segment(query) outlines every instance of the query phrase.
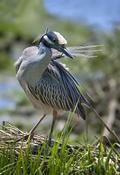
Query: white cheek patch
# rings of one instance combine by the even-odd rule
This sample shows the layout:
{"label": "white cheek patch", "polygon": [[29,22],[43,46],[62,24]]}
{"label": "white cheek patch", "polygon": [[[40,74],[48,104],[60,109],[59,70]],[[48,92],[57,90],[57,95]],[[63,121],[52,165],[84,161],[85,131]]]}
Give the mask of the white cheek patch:
{"label": "white cheek patch", "polygon": [[43,38],[48,42],[46,43],[53,44],[55,43],[53,42],[49,39],[47,35],[46,34]]}
{"label": "white cheek patch", "polygon": [[61,45],[66,45],[67,43],[66,39],[58,32],[55,32],[54,30],[54,32],[58,39],[58,43]]}

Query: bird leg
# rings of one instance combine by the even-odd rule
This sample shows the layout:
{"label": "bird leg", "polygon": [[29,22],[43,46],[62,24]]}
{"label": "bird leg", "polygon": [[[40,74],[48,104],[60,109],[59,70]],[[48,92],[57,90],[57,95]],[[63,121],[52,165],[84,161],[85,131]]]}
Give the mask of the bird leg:
{"label": "bird leg", "polygon": [[36,125],[30,130],[28,135],[29,135],[30,138],[33,136],[34,132],[38,126],[45,117],[47,115],[44,114],[40,119]]}
{"label": "bird leg", "polygon": [[40,123],[45,117],[47,115],[44,114],[40,119],[36,125],[30,130],[28,134],[21,138],[17,140],[17,142],[23,139],[23,140],[27,140],[28,143],[33,137],[34,133],[34,132]]}
{"label": "bird leg", "polygon": [[48,145],[50,146],[51,145],[51,141],[52,135],[54,128],[57,115],[57,111],[53,110],[53,118],[51,127],[50,132],[48,139]]}

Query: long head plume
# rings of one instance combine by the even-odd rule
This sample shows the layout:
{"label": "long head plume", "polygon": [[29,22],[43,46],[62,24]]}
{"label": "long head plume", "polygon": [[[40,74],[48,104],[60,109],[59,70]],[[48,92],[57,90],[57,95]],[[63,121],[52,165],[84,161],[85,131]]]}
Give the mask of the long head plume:
{"label": "long head plume", "polygon": [[40,33],[35,39],[34,39],[32,43],[34,43],[39,42],[42,37],[46,34],[47,34],[48,30],[49,31],[48,27],[46,27],[45,32],[45,33],[41,35]]}

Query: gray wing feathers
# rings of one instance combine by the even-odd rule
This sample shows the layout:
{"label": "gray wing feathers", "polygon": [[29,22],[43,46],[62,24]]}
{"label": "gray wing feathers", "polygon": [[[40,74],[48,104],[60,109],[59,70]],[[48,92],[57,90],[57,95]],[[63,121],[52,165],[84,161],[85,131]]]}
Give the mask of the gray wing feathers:
{"label": "gray wing feathers", "polygon": [[61,76],[63,84],[67,94],[68,94],[70,101],[71,105],[72,103],[71,108],[71,110],[74,111],[84,119],[85,119],[85,113],[84,109],[82,105],[83,103],[87,105],[89,107],[91,107],[90,103],[87,100],[80,92],[77,86],[78,84],[78,83],[72,75],[65,69],[64,68],[62,65],[55,61],[54,60],[54,64],[58,67],[56,68],[59,69]]}
{"label": "gray wing feathers", "polygon": [[71,107],[70,106],[69,97],[68,97],[66,92],[62,84],[61,77],[55,66],[49,64],[47,68],[43,74],[41,79],[36,83],[36,87],[33,89],[32,87],[28,86],[30,91],[31,91],[35,98],[38,100],[40,99],[43,103],[51,106],[56,109],[70,110]]}
{"label": "gray wing feathers", "polygon": [[[30,87],[29,88],[32,92],[32,93],[38,100],[40,99],[44,104],[52,106],[54,109],[58,109],[68,111],[74,111],[84,119],[85,119],[85,112],[83,107],[80,103],[84,103],[89,106],[89,102],[84,98],[77,87],[77,82],[74,78],[61,64],[56,61],[51,61],[51,62],[46,69],[39,81],[39,82],[36,83],[36,87],[34,89]],[[75,108],[76,106],[76,110]]]}

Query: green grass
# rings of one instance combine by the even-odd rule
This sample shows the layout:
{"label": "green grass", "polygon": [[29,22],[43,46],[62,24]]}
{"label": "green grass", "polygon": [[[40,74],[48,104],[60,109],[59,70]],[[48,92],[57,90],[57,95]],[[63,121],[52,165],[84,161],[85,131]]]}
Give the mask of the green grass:
{"label": "green grass", "polygon": [[28,175],[28,174],[35,175],[44,174],[51,175],[66,174],[64,175],[73,174],[77,174],[86,175],[90,174],[95,175],[115,175],[120,174],[118,168],[118,164],[117,162],[120,157],[113,157],[114,154],[113,147],[109,149],[107,155],[103,144],[101,143],[100,142],[99,147],[96,152],[96,146],[95,148],[91,145],[84,145],[80,146],[77,150],[72,153],[70,153],[70,151],[67,147],[66,142],[62,145],[62,149],[60,151],[59,148],[60,147],[59,143],[54,144],[53,148],[50,151],[49,156],[48,154],[45,150],[46,145],[44,145],[38,150],[37,154],[33,156],[32,149],[33,148],[28,147],[24,153],[23,148],[21,145],[20,151],[18,155],[16,155],[15,150],[12,148],[7,149],[3,149],[0,154],[0,174],[7,175],[13,174],[18,175],[23,175],[21,174]]}
{"label": "green grass", "polygon": [[[102,140],[102,139],[97,142],[93,144],[89,144],[85,142],[84,144],[78,145],[74,145],[72,146],[68,144],[69,140],[69,134],[70,136],[71,129],[68,130],[71,118],[69,118],[63,131],[59,137],[57,135],[57,142],[53,140],[50,148],[47,144],[46,139],[36,139],[28,144],[24,141],[18,143],[12,142],[12,136],[14,135],[18,137],[21,131],[17,130],[17,128],[10,125],[10,123],[4,130],[4,128],[0,130],[0,175],[58,175],[74,175],[72,174],[81,175],[120,175],[120,155],[119,150],[116,149],[116,143],[108,147]],[[67,131],[64,138],[64,131]],[[5,140],[5,135],[9,138]],[[18,131],[18,135],[16,134]]]}

